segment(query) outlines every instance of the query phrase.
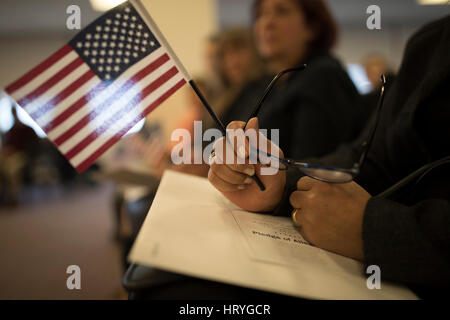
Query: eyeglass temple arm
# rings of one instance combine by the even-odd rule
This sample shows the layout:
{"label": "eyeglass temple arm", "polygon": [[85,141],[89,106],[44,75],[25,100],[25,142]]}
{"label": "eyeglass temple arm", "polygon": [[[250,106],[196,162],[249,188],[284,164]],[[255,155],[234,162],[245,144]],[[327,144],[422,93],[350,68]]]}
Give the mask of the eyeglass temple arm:
{"label": "eyeglass temple arm", "polygon": [[274,77],[269,85],[266,89],[263,95],[258,102],[255,107],[248,120],[252,118],[257,116],[264,102],[271,91],[273,87],[279,79],[283,76],[288,73],[304,70],[307,66],[306,64],[301,65],[301,66],[288,69],[284,70],[279,73]]}
{"label": "eyeglass temple arm", "polygon": [[427,164],[395,184],[380,194],[376,195],[377,198],[387,198],[391,196],[396,192],[410,183],[416,179],[416,184],[420,182],[420,180],[424,178],[429,172],[442,165],[446,164],[450,164],[450,156],[446,157],[431,163]]}
{"label": "eyeglass temple arm", "polygon": [[385,91],[386,78],[384,74],[382,75],[381,76],[381,91],[376,110],[376,116],[375,123],[372,128],[369,134],[367,139],[363,142],[363,149],[364,149],[359,160],[359,167],[361,167],[365,161],[370,145],[371,145],[374,138],[375,133],[379,123],[379,120],[381,112],[380,112],[384,101]]}

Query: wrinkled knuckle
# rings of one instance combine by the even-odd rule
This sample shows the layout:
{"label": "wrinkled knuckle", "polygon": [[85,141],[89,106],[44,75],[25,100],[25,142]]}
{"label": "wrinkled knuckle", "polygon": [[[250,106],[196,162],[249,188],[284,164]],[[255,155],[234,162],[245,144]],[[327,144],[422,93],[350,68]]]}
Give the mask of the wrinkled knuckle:
{"label": "wrinkled knuckle", "polygon": [[234,164],[229,165],[230,169],[232,169],[234,171],[242,173],[246,173],[247,170],[248,172],[246,165],[242,164],[232,163]]}
{"label": "wrinkled knuckle", "polygon": [[307,178],[305,177],[300,178],[297,182],[297,188],[300,188],[301,184],[306,180],[303,180]]}
{"label": "wrinkled knuckle", "polygon": [[298,206],[299,202],[299,196],[298,192],[294,192],[290,195],[289,200],[290,204],[294,207]]}
{"label": "wrinkled knuckle", "polygon": [[308,192],[306,198],[308,202],[313,202],[317,199],[317,195],[316,192]]}
{"label": "wrinkled knuckle", "polygon": [[246,176],[242,175],[243,176],[238,176],[240,177],[236,180],[238,180],[237,182],[240,184],[246,184],[248,183],[250,178]]}
{"label": "wrinkled knuckle", "polygon": [[226,182],[230,184],[241,184],[241,178],[236,176],[234,174],[224,170],[222,173],[222,179]]}
{"label": "wrinkled knuckle", "polygon": [[312,180],[313,182],[313,179],[309,177],[305,176],[305,177],[300,178],[297,183],[297,188],[299,188],[302,186],[300,185],[309,184]]}

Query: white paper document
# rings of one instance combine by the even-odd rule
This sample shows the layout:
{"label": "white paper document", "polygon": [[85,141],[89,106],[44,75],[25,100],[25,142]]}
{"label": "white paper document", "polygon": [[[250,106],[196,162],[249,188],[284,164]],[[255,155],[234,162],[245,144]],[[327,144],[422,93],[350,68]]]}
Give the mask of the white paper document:
{"label": "white paper document", "polygon": [[302,269],[311,267],[320,261],[320,268],[329,269],[329,272],[341,272],[343,277],[348,272],[359,273],[363,272],[362,265],[351,259],[340,256],[315,247],[311,245],[302,237],[300,233],[293,225],[292,220],[286,217],[277,217],[233,210],[232,213],[246,241],[243,245],[247,247],[249,256],[252,259],[281,265],[293,268]]}
{"label": "white paper document", "polygon": [[417,297],[407,288],[383,282],[380,289],[369,290],[367,286],[367,276],[364,272],[362,263],[312,246],[304,240],[289,218],[251,213],[241,210],[227,200],[204,179],[174,172],[168,170],[164,175],[152,206],[128,258],[132,262],[200,278],[299,297],[319,299],[416,299]]}

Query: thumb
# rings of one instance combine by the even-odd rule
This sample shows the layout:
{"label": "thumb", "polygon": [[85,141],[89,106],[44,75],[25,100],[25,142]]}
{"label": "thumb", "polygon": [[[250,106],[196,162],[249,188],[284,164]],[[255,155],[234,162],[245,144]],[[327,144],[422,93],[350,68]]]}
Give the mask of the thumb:
{"label": "thumb", "polygon": [[[250,144],[252,144],[252,146],[256,148],[258,144],[258,135],[259,130],[258,119],[255,117],[249,120],[245,126],[245,135],[246,133],[245,141],[245,145],[243,145],[238,147],[238,156],[244,159],[248,158],[250,155]],[[250,139],[251,141],[250,142],[248,138],[250,136],[256,138],[254,139]],[[247,136],[248,132],[250,134]],[[256,159],[255,162],[256,164]]]}
{"label": "thumb", "polygon": [[257,163],[258,155],[258,149],[259,139],[261,139],[259,131],[259,122],[257,117],[255,117],[250,119],[247,123],[246,130],[245,129],[246,133],[249,137],[254,137],[254,139],[250,139],[249,143],[246,150],[247,152],[247,156],[249,156],[253,163]]}

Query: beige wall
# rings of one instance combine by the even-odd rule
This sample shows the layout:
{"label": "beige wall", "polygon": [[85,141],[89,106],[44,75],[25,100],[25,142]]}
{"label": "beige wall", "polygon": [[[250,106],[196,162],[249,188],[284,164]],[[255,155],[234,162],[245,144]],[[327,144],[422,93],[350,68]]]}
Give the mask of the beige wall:
{"label": "beige wall", "polygon": [[183,63],[191,74],[194,75],[202,72],[203,64],[200,58],[202,54],[204,39],[217,29],[216,4],[216,0],[141,0],[150,13]]}
{"label": "beige wall", "polygon": [[406,27],[396,26],[398,27],[386,28],[383,32],[377,31],[373,31],[365,29],[351,28],[342,28],[339,41],[336,51],[337,55],[346,63],[361,63],[366,55],[373,52],[382,53],[386,57],[394,71],[398,69],[402,60],[404,51],[407,41],[414,32],[417,31],[418,27]]}
{"label": "beige wall", "polygon": [[8,37],[4,37],[0,38],[0,87],[3,88],[10,83],[14,81],[46,58],[66,43],[70,38],[58,35],[56,36],[43,35],[31,37],[18,35],[20,36]]}
{"label": "beige wall", "polygon": [[[154,19],[182,62],[193,77],[203,72],[203,45],[205,40],[209,35],[217,30],[216,4],[216,0],[143,0],[144,4]],[[185,96],[191,89],[187,84],[183,89],[179,91],[149,116],[150,121],[160,120],[165,124],[166,134],[168,135],[175,124],[176,116],[182,112],[185,105]]]}

